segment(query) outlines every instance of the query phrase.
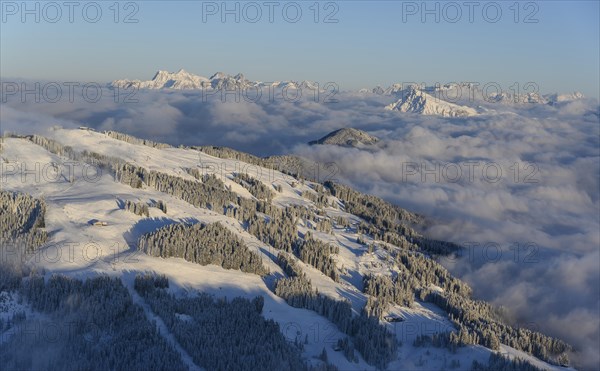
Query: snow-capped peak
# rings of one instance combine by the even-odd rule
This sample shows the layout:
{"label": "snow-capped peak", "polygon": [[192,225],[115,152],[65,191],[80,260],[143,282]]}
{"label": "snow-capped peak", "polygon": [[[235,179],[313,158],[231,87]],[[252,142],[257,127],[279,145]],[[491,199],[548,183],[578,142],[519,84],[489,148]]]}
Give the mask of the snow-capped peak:
{"label": "snow-capped peak", "polygon": [[220,72],[217,72],[210,77],[210,80],[221,79],[227,77],[228,75],[224,73],[219,71]]}
{"label": "snow-capped peak", "polygon": [[402,92],[402,96],[399,100],[384,107],[388,110],[421,114],[426,115],[438,115],[444,117],[457,117],[472,116],[477,114],[477,111],[472,108],[451,103],[432,96],[414,87],[410,87]]}
{"label": "snow-capped peak", "polygon": [[112,82],[112,87],[128,88],[132,87],[148,89],[160,89],[164,88],[181,89],[197,89],[205,87],[209,84],[209,80],[205,77],[196,75],[188,72],[183,69],[181,69],[176,72],[171,72],[164,70],[158,70],[152,79],[147,81],[133,80],[117,80]]}

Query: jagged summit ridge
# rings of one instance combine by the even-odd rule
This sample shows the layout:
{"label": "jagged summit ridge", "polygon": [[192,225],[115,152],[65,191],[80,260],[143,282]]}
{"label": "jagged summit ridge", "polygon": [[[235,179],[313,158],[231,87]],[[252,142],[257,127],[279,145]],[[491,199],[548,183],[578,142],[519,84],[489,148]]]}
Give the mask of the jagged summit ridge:
{"label": "jagged summit ridge", "polygon": [[356,147],[372,145],[378,142],[380,139],[361,130],[352,128],[343,128],[334,131],[317,140],[309,142],[310,145],[322,144],[329,145],[334,145]]}
{"label": "jagged summit ridge", "polygon": [[109,85],[113,87],[124,88],[159,89],[194,90],[199,89],[226,89],[230,90],[239,89],[243,89],[251,87],[269,87],[295,89],[319,89],[319,85],[311,81],[285,81],[265,82],[248,80],[242,72],[232,75],[219,71],[215,73],[208,78],[204,76],[196,75],[183,69],[176,72],[171,72],[164,70],[158,70],[152,79],[147,81],[123,79],[114,81]]}

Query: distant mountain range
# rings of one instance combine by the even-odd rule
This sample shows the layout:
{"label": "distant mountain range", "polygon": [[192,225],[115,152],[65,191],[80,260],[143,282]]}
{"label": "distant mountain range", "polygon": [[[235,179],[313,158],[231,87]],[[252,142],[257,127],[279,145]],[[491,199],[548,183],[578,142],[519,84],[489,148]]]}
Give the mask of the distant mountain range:
{"label": "distant mountain range", "polygon": [[217,72],[208,78],[203,76],[193,74],[182,69],[177,72],[171,72],[160,70],[156,73],[152,79],[147,81],[123,79],[114,81],[110,84],[112,87],[129,88],[134,86],[143,89],[170,89],[183,90],[206,89],[224,89],[231,90],[248,88],[253,87],[269,87],[298,89],[298,88],[315,90],[319,85],[311,81],[281,81],[269,82],[253,81],[246,79],[243,74],[230,75],[222,72]]}
{"label": "distant mountain range", "polygon": [[[524,92],[502,91],[494,90],[490,92],[474,83],[459,83],[431,86],[426,86],[422,84],[403,84],[395,83],[384,89],[379,86],[373,89],[360,89],[358,93],[385,96],[397,99],[383,107],[388,110],[409,113],[447,117],[464,117],[473,116],[489,110],[477,108],[488,103],[499,103],[504,105],[529,103],[557,105],[584,98],[583,94],[576,92],[569,94],[554,94],[542,95],[535,92]],[[266,82],[249,80],[242,74],[230,75],[219,71],[210,77],[199,76],[181,69],[175,73],[162,70],[157,71],[153,78],[147,81],[123,79],[113,81],[109,86],[115,88],[165,89],[186,90],[223,90],[238,91],[246,89],[261,89],[265,88],[282,90],[287,89],[297,89],[317,91],[324,91],[324,86],[312,81],[282,81]],[[523,85],[520,90],[534,90],[535,86]]]}
{"label": "distant mountain range", "polygon": [[552,104],[567,102],[585,98],[583,94],[579,92],[568,93],[564,94],[555,93],[551,94],[541,94],[530,90],[536,90],[539,88],[533,83],[528,83],[516,88],[524,91],[519,93],[515,93],[512,87],[504,89],[507,91],[499,91],[494,89],[502,90],[501,86],[494,84],[486,88],[480,84],[472,83],[453,83],[441,85],[427,86],[423,84],[404,84],[396,83],[384,89],[380,86],[370,89],[361,89],[360,92],[365,93],[371,93],[386,96],[402,96],[413,93],[415,91],[422,92],[439,101],[480,101],[492,103],[517,104],[529,103]]}

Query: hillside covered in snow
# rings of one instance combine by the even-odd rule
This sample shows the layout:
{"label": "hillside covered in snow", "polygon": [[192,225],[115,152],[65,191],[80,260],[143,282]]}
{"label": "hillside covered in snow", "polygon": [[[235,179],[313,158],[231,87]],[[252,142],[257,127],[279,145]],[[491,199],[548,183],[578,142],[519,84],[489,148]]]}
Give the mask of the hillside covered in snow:
{"label": "hillside covered in snow", "polygon": [[[450,274],[435,258],[460,252],[461,246],[427,237],[424,217],[331,180],[322,181],[305,176],[302,159],[283,156],[263,158],[220,147],[172,146],[115,132],[56,128],[33,135],[9,135],[1,141],[2,182],[0,220],[3,256],[0,273],[0,357],[6,369],[102,369],[319,370],[440,370],[445,369],[504,370],[565,369],[572,347],[563,341],[512,323],[502,309],[474,297],[470,286]],[[201,86],[212,81],[189,77],[187,86]],[[171,76],[157,76],[155,80],[170,85]],[[89,364],[90,359],[102,360],[103,364]]]}

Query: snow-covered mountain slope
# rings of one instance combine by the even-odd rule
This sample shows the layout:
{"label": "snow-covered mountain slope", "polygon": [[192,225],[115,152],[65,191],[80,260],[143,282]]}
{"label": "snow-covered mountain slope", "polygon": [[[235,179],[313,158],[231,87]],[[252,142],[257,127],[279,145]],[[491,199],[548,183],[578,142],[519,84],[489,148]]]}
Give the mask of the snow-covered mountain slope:
{"label": "snow-covered mountain slope", "polygon": [[388,110],[412,113],[416,113],[426,115],[436,115],[444,117],[460,117],[477,115],[477,111],[472,108],[447,102],[414,88],[409,88],[408,90],[404,91],[401,99],[385,107]]}
{"label": "snow-covered mountain slope", "polygon": [[317,140],[309,142],[310,145],[322,144],[327,145],[334,145],[356,147],[371,145],[377,143],[379,139],[361,130],[352,128],[343,128],[334,131]]}
{"label": "snow-covered mountain slope", "polygon": [[[211,156],[199,150],[139,143],[124,136],[87,130],[67,130],[56,128],[43,135],[57,142],[46,141],[38,137],[4,138],[2,145],[2,190],[26,193],[43,201],[46,206],[43,228],[49,239],[26,259],[28,267],[49,276],[55,273],[81,279],[106,274],[121,279],[135,302],[140,304],[149,319],[154,319],[159,333],[190,369],[201,368],[188,344],[181,342],[167,322],[163,322],[135,287],[134,279],[139,272],[163,273],[170,282],[169,292],[179,296],[202,292],[224,297],[265,298],[261,315],[277,322],[282,333],[289,341],[302,343],[300,350],[305,363],[317,367],[325,366],[321,353],[326,349],[328,362],[342,370],[374,369],[382,365],[391,370],[405,369],[428,370],[469,367],[473,361],[486,364],[493,347],[527,359],[544,369],[560,369],[504,345],[493,344],[496,335],[481,333],[483,341],[468,340],[472,331],[452,319],[433,298],[438,294],[468,298],[468,287],[451,277],[428,257],[440,245],[422,238],[411,226],[412,217],[371,196],[366,196],[340,185],[316,183],[292,177],[275,169],[234,159]],[[191,261],[188,256],[154,257],[137,248],[140,237],[169,225],[212,224],[218,222],[260,258],[268,273],[264,276],[225,268],[216,263],[202,264]],[[326,301],[311,309],[306,306],[315,297],[349,303],[352,319],[363,318],[365,310],[382,311],[375,322],[394,336],[394,346],[367,335],[375,325],[357,320],[355,330],[344,327],[332,308],[320,312]],[[397,295],[409,284],[410,305],[366,289],[371,275],[395,278]],[[318,293],[304,298],[304,304],[295,303],[277,288],[284,277],[299,283],[306,278]],[[289,233],[299,241],[286,252],[295,268],[285,267],[278,255],[284,251],[278,238]],[[286,223],[268,239],[261,233],[286,213],[293,214],[293,231]],[[130,212],[124,205],[125,200],[153,206],[160,199],[167,209],[147,208],[147,215]],[[465,338],[454,345],[441,345],[435,338],[453,333]],[[392,349],[393,353],[388,361],[379,364],[371,357],[382,349]],[[336,346],[345,337],[356,350],[351,357]],[[193,199],[193,191],[210,187],[211,196]],[[125,176],[131,169],[141,181],[137,183]],[[386,219],[387,230],[380,229],[378,219]],[[498,332],[497,337],[512,339],[508,332]],[[421,264],[427,264],[418,273],[410,270]],[[1,338],[11,340],[9,328]],[[318,247],[313,251],[306,246],[309,242]],[[254,215],[245,220],[241,211]],[[33,316],[38,311],[27,307]],[[191,319],[178,312],[186,322]]]}

